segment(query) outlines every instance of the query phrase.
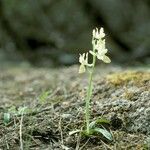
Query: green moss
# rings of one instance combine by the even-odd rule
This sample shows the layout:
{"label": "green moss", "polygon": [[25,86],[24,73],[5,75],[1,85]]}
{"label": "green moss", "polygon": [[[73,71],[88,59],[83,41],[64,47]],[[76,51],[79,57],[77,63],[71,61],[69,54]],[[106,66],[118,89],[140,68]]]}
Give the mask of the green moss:
{"label": "green moss", "polygon": [[134,84],[140,84],[138,85],[143,84],[146,82],[150,80],[150,72],[133,71],[126,71],[124,72],[115,73],[110,75],[109,75],[106,77],[109,82],[116,86],[123,85],[128,83],[132,81]]}
{"label": "green moss", "polygon": [[127,90],[127,88],[124,93],[124,98],[131,101],[135,101],[134,100],[135,93]]}

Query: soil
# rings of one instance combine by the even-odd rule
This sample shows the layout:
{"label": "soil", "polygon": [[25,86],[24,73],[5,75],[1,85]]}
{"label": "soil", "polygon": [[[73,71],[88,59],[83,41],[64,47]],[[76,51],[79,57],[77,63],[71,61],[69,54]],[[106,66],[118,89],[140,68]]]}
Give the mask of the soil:
{"label": "soil", "polygon": [[13,150],[22,149],[27,150],[31,149],[36,150],[111,150],[150,150],[150,72],[149,68],[127,68],[125,69],[117,66],[113,67],[103,67],[103,66],[96,68],[93,84],[94,87],[91,102],[91,121],[103,118],[107,119],[110,122],[107,128],[113,135],[113,141],[106,140],[102,135],[98,135],[89,137],[84,137],[77,133],[70,136],[68,132],[83,128],[85,124],[84,110],[86,91],[88,82],[87,78],[87,74],[79,75],[78,72],[78,66],[73,66],[71,67],[52,69],[47,69],[28,67],[14,67],[1,69],[0,76],[0,149],[4,150],[6,149]]}

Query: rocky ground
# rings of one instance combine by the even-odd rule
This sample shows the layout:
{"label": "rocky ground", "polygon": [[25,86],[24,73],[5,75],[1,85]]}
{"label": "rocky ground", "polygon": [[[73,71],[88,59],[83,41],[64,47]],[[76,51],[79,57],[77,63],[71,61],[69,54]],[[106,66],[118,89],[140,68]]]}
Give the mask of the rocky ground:
{"label": "rocky ground", "polygon": [[99,118],[105,118],[110,122],[107,128],[109,129],[113,136],[113,141],[107,141],[102,135],[98,135],[89,137],[83,137],[79,134],[69,135],[69,132],[74,130],[83,128],[84,124],[84,101],[86,93],[87,83],[87,75],[78,75],[78,66],[74,66],[69,68],[47,69],[42,69],[27,67],[14,67],[1,69],[0,74],[0,149],[6,149],[15,150],[23,148],[23,149],[46,150],[102,150],[106,149],[111,150],[146,150],[150,149],[150,70],[147,68],[128,68],[124,69],[120,67],[98,67],[94,77],[94,88],[91,103],[91,122]]}

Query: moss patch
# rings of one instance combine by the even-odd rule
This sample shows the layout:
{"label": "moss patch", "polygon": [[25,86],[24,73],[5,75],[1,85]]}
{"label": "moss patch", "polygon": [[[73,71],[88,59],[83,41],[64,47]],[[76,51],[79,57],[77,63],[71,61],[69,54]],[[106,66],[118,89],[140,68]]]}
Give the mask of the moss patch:
{"label": "moss patch", "polygon": [[115,73],[110,75],[109,75],[106,77],[108,81],[116,86],[127,84],[129,82],[131,82],[138,85],[142,84],[150,80],[150,72],[133,71],[126,71],[124,72]]}

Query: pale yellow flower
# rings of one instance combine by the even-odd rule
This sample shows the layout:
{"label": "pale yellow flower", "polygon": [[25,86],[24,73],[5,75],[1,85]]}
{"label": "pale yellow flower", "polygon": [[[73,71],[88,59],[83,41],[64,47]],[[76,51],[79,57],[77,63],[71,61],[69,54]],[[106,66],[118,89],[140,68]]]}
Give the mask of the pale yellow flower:
{"label": "pale yellow flower", "polygon": [[79,54],[80,56],[79,57],[79,61],[81,64],[79,68],[79,73],[84,73],[86,71],[86,67],[84,66],[88,66],[91,67],[92,65],[93,64],[89,64],[88,61],[88,53],[85,54],[84,52],[83,54]]}
{"label": "pale yellow flower", "polygon": [[92,55],[97,56],[98,59],[104,61],[106,63],[110,63],[111,61],[109,57],[107,56],[106,55],[106,54],[108,51],[105,46],[105,41],[104,37],[105,37],[104,29],[102,28],[98,31],[97,27],[96,29],[93,30],[93,37],[92,42],[94,51],[90,51],[90,52]]}
{"label": "pale yellow flower", "polygon": [[110,63],[111,61],[109,57],[105,55],[102,55],[98,53],[97,56],[98,59],[101,60],[106,63]]}
{"label": "pale yellow flower", "polygon": [[79,61],[81,64],[79,68],[79,73],[84,73],[86,70],[85,66],[88,64],[88,53],[84,54],[86,53],[81,54],[83,55],[79,54],[80,56],[79,57]]}
{"label": "pale yellow flower", "polygon": [[85,66],[82,64],[81,64],[79,68],[79,72],[80,74],[85,72],[86,70]]}
{"label": "pale yellow flower", "polygon": [[79,58],[79,62],[84,65],[87,65],[88,63],[88,53],[85,54],[85,53],[81,54],[78,55],[80,55]]}
{"label": "pale yellow flower", "polygon": [[[97,57],[97,59],[101,60],[106,63],[110,63],[111,61],[109,57],[107,56],[106,55],[106,54],[108,51],[106,47],[105,46],[105,38],[104,40],[105,36],[104,30],[102,27],[99,31],[98,28],[97,28],[93,30],[93,36],[92,41],[93,47],[93,51],[90,50],[89,53],[96,57]],[[79,68],[79,73],[84,73],[86,70],[86,66],[90,67],[94,66],[94,63],[90,64],[88,62],[88,53],[82,53],[84,54],[80,54],[79,59],[80,64],[81,64]]]}
{"label": "pale yellow flower", "polygon": [[99,31],[98,28],[97,28],[93,30],[93,39],[101,39],[105,37],[104,29],[102,27]]}

